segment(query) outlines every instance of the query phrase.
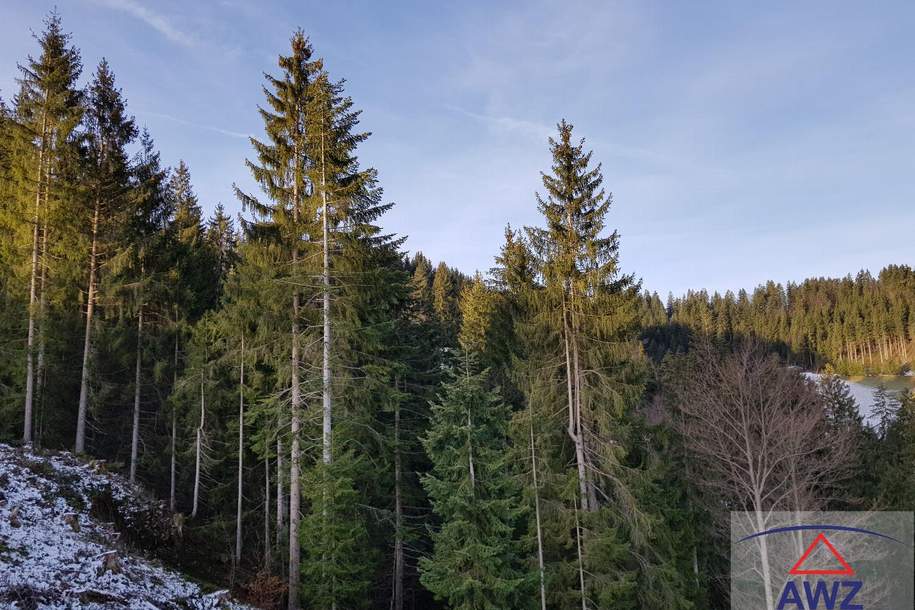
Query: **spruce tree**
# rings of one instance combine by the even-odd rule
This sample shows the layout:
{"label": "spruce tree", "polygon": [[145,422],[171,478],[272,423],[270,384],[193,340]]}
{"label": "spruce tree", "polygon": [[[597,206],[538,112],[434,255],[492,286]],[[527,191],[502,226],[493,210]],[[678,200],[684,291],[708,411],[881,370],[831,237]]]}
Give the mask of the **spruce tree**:
{"label": "spruce tree", "polygon": [[618,264],[619,234],[606,231],[606,218],[612,199],[603,189],[600,164],[593,166],[582,142],[572,142],[572,126],[564,121],[559,124],[559,138],[549,140],[553,161],[552,173],[542,175],[546,195],[538,195],[538,204],[547,226],[526,228],[536,265],[538,284],[529,294],[529,312],[519,324],[524,361],[520,364],[518,384],[540,425],[535,428],[535,445],[542,446],[541,474],[547,569],[553,576],[548,596],[559,607],[606,605],[625,607],[635,604],[633,545],[626,540],[643,538],[649,521],[637,493],[637,473],[626,463],[628,432],[644,387],[644,358],[637,342],[638,284],[631,275],[621,274]]}
{"label": "spruce tree", "polygon": [[[390,405],[398,400],[397,375],[405,369],[398,361],[404,351],[397,341],[398,319],[407,295],[399,248],[404,239],[383,232],[377,222],[393,204],[383,202],[376,169],[360,164],[356,149],[370,134],[359,130],[359,114],[352,100],[344,93],[343,82],[333,82],[325,75],[316,81],[315,109],[309,114],[309,141],[316,164],[311,172],[320,197],[320,248],[314,257],[321,265],[314,284],[319,285],[321,342],[320,367],[322,404],[320,473],[328,479],[322,484],[329,501],[309,501],[310,513],[303,525],[303,538],[311,548],[337,548],[335,569],[343,573],[380,572],[376,554],[365,552],[346,552],[345,528],[363,528],[372,535],[389,541],[393,533],[386,524],[377,524],[365,510],[348,511],[329,502],[334,497],[347,498],[353,491],[365,504],[387,510],[392,488],[381,484],[389,470],[365,456],[388,455],[389,443],[376,432],[390,425]],[[350,607],[362,601],[357,593],[359,579],[354,577],[353,590],[338,584],[334,593],[337,607]],[[302,571],[311,574],[327,569],[313,552],[305,554]],[[341,508],[340,524],[334,523],[336,508]],[[319,521],[327,527],[314,528]]]}
{"label": "spruce tree", "polygon": [[105,261],[117,247],[117,238],[123,221],[129,216],[123,212],[129,201],[130,166],[127,148],[138,135],[133,119],[127,115],[121,92],[115,85],[115,77],[104,58],[98,66],[95,76],[89,87],[86,115],[85,162],[86,185],[84,198],[90,218],[88,232],[89,240],[88,275],[86,295],[86,314],[75,446],[76,453],[84,453],[86,445],[86,425],[88,410],[93,324],[99,281],[99,271]]}
{"label": "spruce tree", "polygon": [[60,196],[60,183],[55,179],[72,146],[74,133],[82,116],[82,94],[76,85],[82,69],[79,51],[70,44],[70,35],[64,32],[60,18],[55,12],[46,17],[44,31],[36,37],[42,52],[36,59],[30,56],[24,65],[20,65],[20,90],[15,100],[15,149],[13,165],[18,204],[16,213],[22,218],[30,218],[29,231],[31,235],[28,316],[25,359],[23,442],[33,441],[33,406],[36,380],[40,384],[43,376],[41,369],[44,354],[43,329],[39,328],[41,312],[46,309],[47,296],[41,289],[42,284],[47,285],[49,220],[55,200]]}
{"label": "spruce tree", "polygon": [[492,337],[494,320],[497,306],[496,294],[486,286],[481,275],[477,273],[473,280],[466,285],[461,293],[460,301],[461,325],[458,338],[461,349],[466,352],[476,354],[484,364],[489,364],[492,359],[487,352],[490,345],[494,342]]}
{"label": "spruce tree", "polygon": [[873,398],[871,416],[875,422],[876,429],[880,438],[885,439],[889,430],[896,418],[899,407],[899,402],[887,389],[885,385],[881,383],[873,392]]}
{"label": "spruce tree", "polygon": [[422,442],[432,463],[432,471],[422,479],[435,513],[441,520],[441,527],[433,533],[434,550],[432,556],[421,560],[421,582],[453,609],[496,609],[520,607],[527,596],[530,576],[523,567],[518,540],[518,528],[524,513],[520,505],[517,484],[511,475],[507,447],[507,428],[510,411],[495,391],[487,389],[486,372],[472,374],[469,363],[464,363],[443,386],[437,401],[433,403],[430,428]]}
{"label": "spruce tree", "polygon": [[369,466],[350,452],[339,452],[329,464],[322,461],[308,470],[304,478],[306,498],[311,506],[302,523],[302,539],[305,551],[302,566],[303,582],[303,595],[310,608],[366,608],[370,602],[370,590],[376,557],[375,549],[367,545],[368,531],[360,509],[361,500],[357,485],[359,470]]}
{"label": "spruce tree", "polygon": [[837,427],[845,429],[860,426],[862,421],[857,404],[846,382],[836,375],[830,367],[824,373],[819,381],[818,391],[824,402],[830,423]]}
{"label": "spruce tree", "polygon": [[260,110],[267,137],[266,143],[252,137],[251,142],[257,154],[257,162],[247,161],[247,165],[269,201],[265,202],[236,188],[236,193],[245,208],[253,212],[255,220],[244,225],[249,238],[277,245],[286,252],[291,302],[289,317],[291,329],[289,344],[290,437],[289,510],[288,607],[293,610],[299,607],[300,557],[299,515],[301,496],[301,440],[300,436],[302,400],[301,371],[301,317],[303,273],[302,264],[305,236],[319,235],[320,231],[315,222],[317,205],[313,197],[314,184],[306,172],[317,164],[309,155],[310,150],[306,130],[316,82],[323,69],[321,61],[314,59],[312,45],[300,30],[291,38],[291,54],[279,57],[280,77],[264,75],[269,85],[263,89],[269,106]]}
{"label": "spruce tree", "polygon": [[133,396],[133,419],[131,429],[131,444],[129,480],[135,483],[140,459],[141,414],[143,399],[143,366],[150,367],[148,362],[144,363],[144,354],[153,351],[146,345],[151,342],[154,324],[168,319],[171,291],[168,281],[169,261],[165,246],[168,242],[168,221],[171,211],[167,187],[167,171],[162,167],[151,136],[145,129],[140,138],[140,148],[133,160],[131,200],[121,217],[121,249],[113,259],[111,267],[110,288],[127,304],[127,308],[136,318]]}
{"label": "spruce tree", "polygon": [[431,291],[433,310],[438,322],[443,344],[454,347],[457,343],[457,335],[460,323],[458,302],[460,291],[461,278],[458,272],[452,269],[444,262],[440,262],[435,270],[431,287]]}
{"label": "spruce tree", "polygon": [[216,263],[215,268],[218,274],[217,286],[221,286],[226,280],[229,273],[234,267],[238,259],[237,249],[238,245],[238,236],[233,220],[225,211],[224,206],[220,203],[215,208],[213,214],[206,223],[206,242]]}

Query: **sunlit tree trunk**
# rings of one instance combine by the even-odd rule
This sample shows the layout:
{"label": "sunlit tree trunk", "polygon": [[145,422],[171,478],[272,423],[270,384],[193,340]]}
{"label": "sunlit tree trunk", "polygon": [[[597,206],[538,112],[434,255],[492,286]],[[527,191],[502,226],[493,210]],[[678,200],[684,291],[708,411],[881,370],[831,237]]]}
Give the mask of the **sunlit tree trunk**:
{"label": "sunlit tree trunk", "polygon": [[[88,404],[89,364],[91,349],[91,333],[96,295],[97,249],[98,232],[100,209],[100,199],[96,197],[94,208],[92,226],[92,238],[90,252],[90,262],[87,298],[86,325],[85,324],[81,379],[76,432],[75,453],[83,453],[85,449],[85,433]],[[174,504],[172,495],[172,510],[174,510]]]}
{"label": "sunlit tree trunk", "polygon": [[576,506],[574,511],[575,515],[576,544],[580,590],[581,596],[581,604],[582,610],[587,610],[587,593],[585,583],[585,573],[583,561],[582,544],[582,535],[579,517],[578,507]]}
{"label": "sunlit tree trunk", "polygon": [[139,309],[137,331],[137,347],[135,371],[134,405],[131,452],[131,460],[129,480],[131,484],[135,483],[138,457],[140,413],[141,385],[142,345],[143,321],[143,306],[141,302]]}
{"label": "sunlit tree trunk", "polygon": [[242,548],[242,525],[243,479],[244,426],[244,337],[242,334],[241,343],[241,355],[239,385],[239,418],[238,423],[239,427],[238,440],[238,472],[237,495],[236,528],[236,546],[235,550],[236,558],[236,566],[240,565]]}
{"label": "sunlit tree trunk", "polygon": [[[36,361],[35,384],[35,400],[37,404],[36,423],[33,440],[38,447],[41,443],[43,405],[45,401],[46,362],[46,332],[48,316],[48,300],[47,295],[48,273],[48,240],[49,227],[46,218],[42,225],[41,231],[39,301],[38,330],[38,352]],[[46,188],[44,208],[48,210],[48,191],[50,187],[50,178],[48,176]]]}
{"label": "sunlit tree trunk", "polygon": [[[299,309],[300,305],[298,288],[294,286],[291,337],[291,437],[290,464],[289,533],[288,600],[288,610],[297,610],[299,606],[300,556],[299,525],[300,515],[300,421],[301,391],[299,377]],[[293,177],[293,206],[294,224],[298,226],[299,216],[299,199],[298,176]],[[292,250],[293,273],[297,272],[298,252],[298,236]],[[299,150],[296,144],[294,157],[298,163]]]}
{"label": "sunlit tree trunk", "polygon": [[541,523],[539,492],[538,476],[534,436],[533,417],[533,413],[531,409],[529,422],[530,444],[533,484],[533,490],[535,510],[535,520],[537,541],[538,563],[539,578],[541,605],[541,610],[546,610],[545,568],[544,564],[543,543]]}
{"label": "sunlit tree trunk", "polygon": [[[170,461],[170,511],[174,513],[176,509],[176,446],[177,424],[177,410],[174,404],[172,407],[171,432]],[[179,349],[179,337],[177,325],[177,311],[176,313],[176,329],[174,357],[174,374],[173,388],[177,387]]]}
{"label": "sunlit tree trunk", "polygon": [[24,412],[23,443],[32,443],[32,436],[33,403],[34,397],[34,357],[37,305],[38,297],[40,232],[42,191],[44,165],[46,153],[47,127],[47,116],[42,119],[42,129],[39,149],[35,204],[33,216],[33,230],[28,321],[26,359],[26,379]]}
{"label": "sunlit tree trunk", "polygon": [[577,347],[573,324],[571,324],[567,296],[563,296],[563,329],[565,353],[568,402],[568,433],[574,445],[578,475],[580,499],[582,508],[586,513],[589,509],[589,499],[585,459],[586,459],[581,426],[579,391]]}
{"label": "sunlit tree trunk", "polygon": [[332,383],[330,360],[331,335],[330,272],[329,243],[329,216],[324,159],[324,137],[322,132],[321,142],[322,184],[322,201],[323,205],[322,224],[322,245],[323,261],[322,284],[323,310],[322,389],[323,421],[323,463],[329,465],[332,461]]}
{"label": "sunlit tree trunk", "polygon": [[196,439],[195,446],[196,450],[195,465],[194,486],[191,517],[197,516],[200,488],[202,450],[202,440],[205,421],[205,373],[201,369],[200,398],[200,415],[199,424],[196,431]]}

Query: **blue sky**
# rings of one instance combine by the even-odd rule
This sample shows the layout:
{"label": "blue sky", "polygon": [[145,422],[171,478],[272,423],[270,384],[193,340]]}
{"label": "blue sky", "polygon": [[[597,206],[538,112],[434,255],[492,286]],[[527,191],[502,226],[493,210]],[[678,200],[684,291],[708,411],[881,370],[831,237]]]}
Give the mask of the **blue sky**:
{"label": "blue sky", "polygon": [[[58,9],[82,52],[87,77],[101,57],[108,57],[137,121],[149,127],[167,165],[188,162],[200,200],[208,211],[219,201],[238,212],[230,184],[251,185],[243,160],[251,154],[246,135],[262,133],[256,107],[262,100],[262,72],[275,70],[276,54],[286,51],[292,30],[303,27],[334,77],[344,77],[372,138],[361,148],[361,161],[378,169],[387,199],[398,204],[383,222],[387,229],[409,236],[406,247],[471,272],[490,268],[505,226],[538,223],[534,194],[550,161],[545,140],[561,117],[570,120],[603,164],[606,184],[616,200],[608,222],[622,234],[622,265],[663,295],[703,287],[713,290],[749,288],[768,279],[786,281],[915,262],[912,207],[915,196],[915,3],[807,2],[394,2],[57,0]],[[8,99],[14,91],[15,64],[37,48],[29,36],[55,2],[4,0],[0,15],[0,93]]]}

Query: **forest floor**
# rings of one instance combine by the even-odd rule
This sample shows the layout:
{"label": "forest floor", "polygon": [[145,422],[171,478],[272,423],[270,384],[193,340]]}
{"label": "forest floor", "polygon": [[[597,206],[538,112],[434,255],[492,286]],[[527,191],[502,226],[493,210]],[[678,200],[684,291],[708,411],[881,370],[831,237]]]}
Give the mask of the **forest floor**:
{"label": "forest floor", "polygon": [[31,609],[101,609],[115,608],[204,610],[248,608],[231,599],[226,591],[204,592],[199,585],[156,561],[142,556],[137,550],[181,534],[171,522],[168,511],[156,500],[118,475],[107,473],[103,462],[85,463],[66,453],[44,455],[0,444],[0,608]]}

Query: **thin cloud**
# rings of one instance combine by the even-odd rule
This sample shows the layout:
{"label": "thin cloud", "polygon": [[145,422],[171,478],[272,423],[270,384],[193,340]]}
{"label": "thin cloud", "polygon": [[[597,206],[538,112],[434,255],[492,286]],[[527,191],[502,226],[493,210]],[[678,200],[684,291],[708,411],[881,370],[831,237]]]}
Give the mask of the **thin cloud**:
{"label": "thin cloud", "polygon": [[180,124],[189,126],[200,129],[205,130],[235,138],[248,139],[253,136],[250,134],[229,130],[214,126],[194,122],[167,114],[150,111],[139,111],[136,113],[140,115],[150,116],[163,119]]}
{"label": "thin cloud", "polygon": [[544,142],[552,135],[555,130],[541,124],[521,119],[505,116],[492,116],[476,113],[450,104],[445,106],[449,110],[477,120],[497,129],[507,131],[516,132],[532,138],[538,141]]}
{"label": "thin cloud", "polygon": [[193,46],[197,43],[193,37],[177,28],[164,16],[153,11],[134,0],[93,0],[97,4],[126,13],[144,22],[171,41],[184,46]]}

